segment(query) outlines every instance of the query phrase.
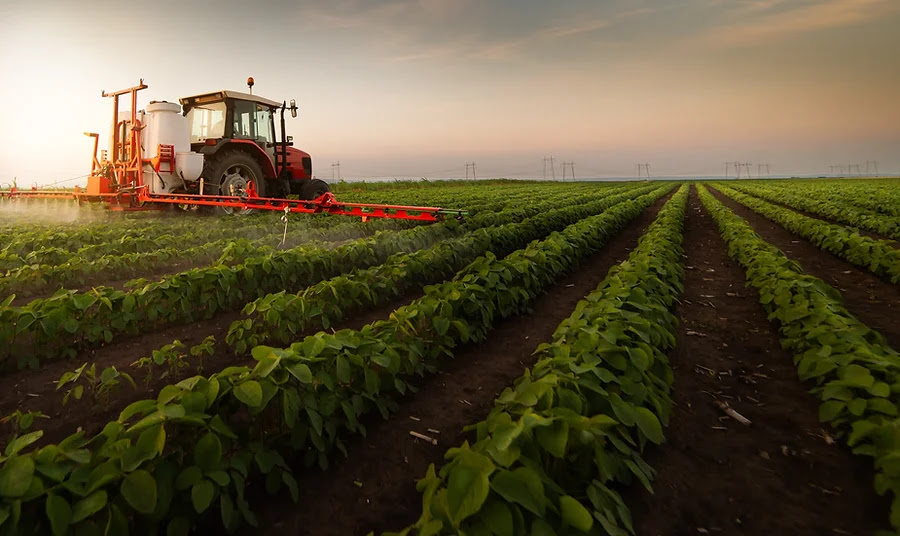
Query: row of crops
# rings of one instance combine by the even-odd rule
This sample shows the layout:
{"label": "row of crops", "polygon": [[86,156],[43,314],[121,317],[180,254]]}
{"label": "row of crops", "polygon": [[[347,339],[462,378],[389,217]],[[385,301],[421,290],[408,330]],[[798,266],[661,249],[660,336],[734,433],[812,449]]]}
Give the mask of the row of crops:
{"label": "row of crops", "polygon": [[[0,355],[7,370],[50,363],[126,337],[240,310],[225,337],[234,362],[224,368],[169,383],[155,397],[130,403],[95,436],[78,431],[55,443],[43,443],[41,431],[18,434],[6,447],[0,468],[0,534],[124,534],[136,532],[186,534],[198,527],[220,526],[230,532],[256,523],[254,490],[300,498],[297,474],[314,466],[326,471],[352,436],[366,435],[365,416],[391,417],[401,396],[415,396],[416,378],[433,374],[462,344],[486,341],[497,322],[523,313],[563,275],[575,269],[657,201],[670,195],[633,250],[535,351],[538,362],[498,396],[490,413],[471,425],[473,442],[451,447],[441,468],[430,467],[419,483],[422,516],[399,534],[631,534],[633,521],[621,490],[636,483],[650,489],[655,470],[643,459],[648,445],[661,445],[672,406],[673,372],[668,359],[679,323],[674,310],[684,290],[683,228],[690,186],[652,183],[600,185],[497,184],[504,196],[481,185],[362,191],[367,200],[470,207],[468,221],[364,230],[351,239],[338,234],[303,242],[301,228],[289,229],[303,244],[284,250],[232,239],[239,247],[209,264],[127,290],[99,287],[86,292],[67,290],[17,306],[10,295],[0,308]],[[855,452],[875,459],[875,489],[894,498],[891,523],[900,529],[900,472],[893,461],[900,458],[896,435],[899,354],[846,310],[837,291],[807,274],[701,186],[696,192],[780,333],[782,344],[794,354],[799,377],[815,386],[812,393],[822,401],[820,415]],[[895,245],[782,207],[791,200],[772,192],[778,204],[766,201],[768,183],[729,185],[714,188],[831,252],[897,284]],[[407,296],[410,301],[382,319],[358,329],[328,330],[342,319]],[[65,244],[56,231],[29,245],[32,252]],[[321,233],[362,224],[313,222]]]}

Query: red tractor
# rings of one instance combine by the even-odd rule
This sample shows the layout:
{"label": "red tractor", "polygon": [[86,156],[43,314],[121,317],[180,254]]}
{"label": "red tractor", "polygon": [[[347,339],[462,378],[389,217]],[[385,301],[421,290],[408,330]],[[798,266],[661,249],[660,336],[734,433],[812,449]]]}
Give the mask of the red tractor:
{"label": "red tractor", "polygon": [[[297,116],[296,102],[281,103],[252,95],[253,78],[247,80],[251,94],[226,90],[179,99],[180,105],[165,101],[152,101],[142,110],[137,109],[137,93],[147,88],[143,81],[131,88],[102,94],[113,99],[113,117],[109,147],[98,155],[99,133],[84,133],[94,139],[93,157],[86,190],[75,188],[74,192],[33,190],[0,192],[0,199],[35,198],[73,199],[79,202],[101,201],[113,210],[144,210],[178,206],[184,208],[210,207],[229,213],[245,213],[252,210],[350,215],[368,218],[386,218],[437,221],[451,214],[461,219],[465,211],[436,208],[338,202],[326,182],[313,178],[310,154],[292,147],[292,138],[286,135],[285,111]],[[120,99],[124,96],[130,97],[130,110],[120,112]],[[279,114],[281,139],[276,139],[275,120]]]}
{"label": "red tractor", "polygon": [[[179,99],[190,130],[190,143],[191,151],[203,154],[205,163],[201,175],[208,182],[203,186],[210,188],[209,193],[218,192],[226,195],[234,191],[244,191],[253,183],[257,196],[279,198],[296,195],[301,199],[313,200],[330,191],[327,182],[313,178],[310,154],[292,147],[292,137],[286,135],[285,113],[288,109],[294,118],[297,114],[297,107],[292,99],[290,106],[254,95],[227,90]],[[276,139],[275,118],[280,112],[281,141]]]}

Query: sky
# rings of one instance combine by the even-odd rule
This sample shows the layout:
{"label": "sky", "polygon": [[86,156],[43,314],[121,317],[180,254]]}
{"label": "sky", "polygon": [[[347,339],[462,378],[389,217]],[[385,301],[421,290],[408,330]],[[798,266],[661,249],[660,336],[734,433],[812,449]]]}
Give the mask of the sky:
{"label": "sky", "polygon": [[212,1],[0,0],[0,101],[4,102],[0,146],[0,183],[47,184],[88,174],[92,144],[85,131],[108,133],[112,105],[100,92],[131,87],[143,78],[150,88],[140,93],[139,105],[222,89],[246,91],[245,78],[255,77],[254,93],[276,100],[297,100],[301,113],[287,124],[296,146],[312,154],[315,175],[330,180],[336,160],[344,177],[464,177],[467,162],[476,162],[477,176],[543,177],[545,157],[553,155],[555,177],[562,176],[562,162],[573,162],[577,177],[635,176],[637,163],[649,163],[651,175],[723,175],[726,161],[750,163],[754,175],[766,163],[773,174],[824,174],[834,165],[877,163],[879,172],[900,174],[900,0],[438,0]]}

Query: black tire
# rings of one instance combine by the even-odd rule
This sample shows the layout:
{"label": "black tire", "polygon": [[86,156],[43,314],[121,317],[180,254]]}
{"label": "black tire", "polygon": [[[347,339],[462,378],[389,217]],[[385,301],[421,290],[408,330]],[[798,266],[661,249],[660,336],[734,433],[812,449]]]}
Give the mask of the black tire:
{"label": "black tire", "polygon": [[303,183],[300,189],[300,199],[307,200],[312,200],[317,198],[330,191],[330,187],[325,181],[318,179],[309,179]]}
{"label": "black tire", "polygon": [[[206,181],[203,192],[207,194],[230,195],[245,195],[248,181],[254,183],[258,197],[265,197],[268,189],[266,180],[259,162],[251,155],[241,150],[227,150],[208,157],[203,175]],[[245,214],[251,212],[251,209],[238,210],[232,207],[215,207],[215,211],[227,214]]]}

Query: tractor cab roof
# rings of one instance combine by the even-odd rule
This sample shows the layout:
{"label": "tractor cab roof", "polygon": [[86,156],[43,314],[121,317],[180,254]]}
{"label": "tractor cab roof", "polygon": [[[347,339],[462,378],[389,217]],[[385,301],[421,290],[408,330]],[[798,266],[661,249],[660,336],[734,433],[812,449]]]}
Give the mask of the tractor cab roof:
{"label": "tractor cab roof", "polygon": [[282,103],[274,101],[255,95],[228,90],[186,97],[178,99],[182,106],[186,108],[200,104],[223,101],[227,98],[254,102],[263,105],[273,107],[281,107]]}

